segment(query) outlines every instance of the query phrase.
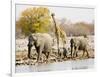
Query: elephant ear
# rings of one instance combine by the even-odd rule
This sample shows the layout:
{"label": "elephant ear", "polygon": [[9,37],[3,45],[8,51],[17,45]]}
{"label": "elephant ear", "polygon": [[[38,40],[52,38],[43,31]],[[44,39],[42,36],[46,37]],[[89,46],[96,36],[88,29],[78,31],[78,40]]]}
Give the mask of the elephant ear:
{"label": "elephant ear", "polygon": [[33,35],[33,39],[35,43],[35,44],[37,48],[40,44],[40,40],[39,36],[35,35]]}
{"label": "elephant ear", "polygon": [[40,46],[42,41],[41,38],[37,38],[36,42],[36,46],[39,47]]}
{"label": "elephant ear", "polygon": [[37,41],[37,36],[35,35],[33,35],[33,40],[36,41]]}
{"label": "elephant ear", "polygon": [[32,42],[30,41],[33,41],[33,36],[31,35],[29,35],[28,40],[28,41]]}

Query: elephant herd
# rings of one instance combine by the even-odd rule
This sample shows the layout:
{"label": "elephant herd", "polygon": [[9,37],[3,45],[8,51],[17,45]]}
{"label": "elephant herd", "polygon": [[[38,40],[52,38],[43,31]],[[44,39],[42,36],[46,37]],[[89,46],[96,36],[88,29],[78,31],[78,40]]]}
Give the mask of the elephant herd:
{"label": "elephant herd", "polygon": [[[49,61],[50,54],[52,53],[52,48],[54,41],[53,43],[53,38],[47,33],[36,33],[29,35],[28,40],[28,46],[27,44],[28,48],[28,58],[32,58],[30,57],[31,53],[31,50],[33,46],[35,47],[37,54],[37,62],[40,62],[41,61],[41,57],[42,53],[44,53],[46,57],[46,61]],[[87,54],[87,57],[89,57],[88,48],[88,43],[86,39],[87,38],[81,39],[75,38],[71,38],[70,41],[70,49],[71,55],[70,53],[71,58],[74,58],[78,56],[79,49],[80,50],[84,51],[83,52],[83,56],[82,54],[83,57],[86,51]],[[67,51],[68,51],[65,46],[64,48],[63,46],[63,56],[66,57],[67,57]]]}

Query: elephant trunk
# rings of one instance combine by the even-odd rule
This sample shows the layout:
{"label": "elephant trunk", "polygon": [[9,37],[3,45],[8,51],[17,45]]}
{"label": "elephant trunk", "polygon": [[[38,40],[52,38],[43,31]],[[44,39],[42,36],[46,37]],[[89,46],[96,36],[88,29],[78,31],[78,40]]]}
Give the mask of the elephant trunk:
{"label": "elephant trunk", "polygon": [[30,56],[31,51],[31,47],[29,45],[28,48],[28,58],[32,58]]}
{"label": "elephant trunk", "polygon": [[31,49],[33,45],[29,42],[31,41],[29,41],[28,46],[28,58],[32,58],[30,56],[31,52]]}
{"label": "elephant trunk", "polygon": [[71,59],[73,56],[73,52],[74,42],[73,37],[70,41],[70,45],[71,51]]}
{"label": "elephant trunk", "polygon": [[31,49],[33,45],[33,38],[31,34],[28,38],[28,46],[27,44],[28,48],[28,58],[32,58],[30,57],[31,51]]}

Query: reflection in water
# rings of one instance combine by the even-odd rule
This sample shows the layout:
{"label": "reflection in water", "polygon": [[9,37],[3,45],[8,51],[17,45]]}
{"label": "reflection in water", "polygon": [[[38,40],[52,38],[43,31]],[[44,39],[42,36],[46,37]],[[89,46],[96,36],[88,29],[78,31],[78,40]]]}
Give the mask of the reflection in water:
{"label": "reflection in water", "polygon": [[25,65],[21,66],[16,66],[16,70],[15,68],[16,72],[16,73],[20,73],[21,71],[21,73],[30,72],[38,72],[51,71],[65,70],[70,70],[83,69],[93,68],[94,66],[94,59],[88,59],[84,60],[80,60],[74,61],[69,61],[59,62],[47,64],[33,65],[29,65],[23,66]]}

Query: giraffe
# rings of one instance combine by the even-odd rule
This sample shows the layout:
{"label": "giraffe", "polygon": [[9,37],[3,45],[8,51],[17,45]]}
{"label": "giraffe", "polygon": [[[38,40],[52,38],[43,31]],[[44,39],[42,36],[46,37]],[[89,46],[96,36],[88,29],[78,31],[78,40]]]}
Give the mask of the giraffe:
{"label": "giraffe", "polygon": [[66,34],[62,28],[58,25],[57,25],[54,17],[54,13],[52,14],[51,15],[54,23],[55,29],[55,34],[57,41],[58,54],[58,58],[61,54],[60,53],[59,43],[61,37],[62,40],[63,46],[63,48],[65,48],[66,40]]}
{"label": "giraffe", "polygon": [[59,38],[61,38],[63,45],[64,48],[66,43],[66,37],[67,39],[65,31],[60,27],[62,26],[57,26],[58,34]]}

